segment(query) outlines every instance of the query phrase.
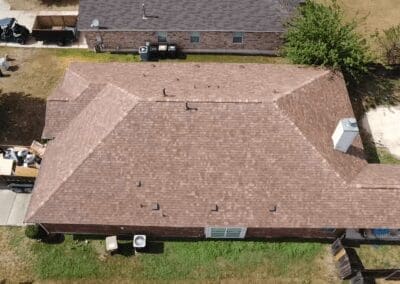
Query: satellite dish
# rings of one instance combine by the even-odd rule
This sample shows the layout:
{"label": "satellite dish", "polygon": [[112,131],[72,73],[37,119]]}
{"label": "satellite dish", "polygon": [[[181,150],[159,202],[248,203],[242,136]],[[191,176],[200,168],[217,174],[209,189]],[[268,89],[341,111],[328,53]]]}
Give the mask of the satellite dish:
{"label": "satellite dish", "polygon": [[100,24],[98,19],[94,19],[91,24],[91,28],[99,28],[99,26]]}

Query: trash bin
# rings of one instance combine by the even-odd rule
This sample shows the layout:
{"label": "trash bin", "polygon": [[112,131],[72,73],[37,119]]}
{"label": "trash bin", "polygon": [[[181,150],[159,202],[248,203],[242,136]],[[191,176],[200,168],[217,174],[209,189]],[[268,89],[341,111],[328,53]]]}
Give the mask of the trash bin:
{"label": "trash bin", "polygon": [[159,44],[158,49],[159,54],[160,58],[166,58],[167,56],[168,44]]}
{"label": "trash bin", "polygon": [[168,58],[175,59],[177,56],[177,46],[174,44],[172,44],[168,46]]}
{"label": "trash bin", "polygon": [[149,60],[157,60],[158,58],[158,45],[152,44],[154,45],[149,45]]}
{"label": "trash bin", "polygon": [[148,61],[150,60],[150,56],[149,47],[147,46],[142,46],[140,47],[139,48],[139,53],[141,61]]}

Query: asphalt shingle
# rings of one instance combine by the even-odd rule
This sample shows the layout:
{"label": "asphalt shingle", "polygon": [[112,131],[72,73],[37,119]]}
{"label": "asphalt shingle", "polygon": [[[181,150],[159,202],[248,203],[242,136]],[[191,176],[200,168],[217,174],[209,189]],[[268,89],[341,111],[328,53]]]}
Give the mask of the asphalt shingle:
{"label": "asphalt shingle", "polygon": [[[287,228],[362,227],[396,227],[400,209],[398,205],[399,191],[380,187],[389,168],[369,166],[362,155],[363,149],[359,140],[354,141],[351,152],[345,154],[334,150],[330,136],[341,118],[354,116],[343,78],[327,70],[286,65],[240,64],[149,63],[137,64],[72,64],[69,70],[90,84],[77,95],[64,81],[49,100],[50,105],[60,91],[67,100],[61,108],[68,107],[91,93],[91,100],[72,116],[62,121],[61,127],[51,122],[59,112],[56,108],[49,109],[45,132],[55,135],[55,140],[49,143],[35,186],[26,221],[42,223],[124,225],[128,226],[203,227],[208,225]],[[400,168],[392,166],[389,177],[392,184],[400,184],[396,176]],[[369,186],[364,188],[358,184],[364,179]],[[154,203],[159,204],[159,210],[151,210]],[[390,212],[382,214],[387,206],[392,206]],[[211,210],[215,205],[219,206],[217,213]],[[269,209],[272,206],[277,209],[272,215]],[[100,88],[94,94],[92,85]]]}
{"label": "asphalt shingle", "polygon": [[[80,0],[80,6],[78,28],[82,30],[89,30],[93,19],[99,19],[101,29],[124,31],[128,30],[143,31],[244,31],[277,32],[283,31],[283,26],[301,0],[178,0],[165,1],[161,0],[115,0],[111,1],[103,0]],[[143,19],[142,4],[145,4],[147,19]]]}

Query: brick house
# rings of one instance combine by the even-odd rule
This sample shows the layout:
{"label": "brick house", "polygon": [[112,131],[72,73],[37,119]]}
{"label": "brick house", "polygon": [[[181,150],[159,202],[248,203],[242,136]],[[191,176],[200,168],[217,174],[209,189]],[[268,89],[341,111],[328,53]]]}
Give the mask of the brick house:
{"label": "brick house", "polygon": [[26,217],[27,222],[41,224],[48,232],[117,235],[145,234],[152,238],[322,238],[336,238],[347,229],[368,228],[398,228],[400,186],[400,166],[369,164],[365,161],[361,139],[357,137],[346,152],[334,150],[331,137],[340,119],[354,116],[342,76],[328,70],[285,65],[249,64],[196,64],[190,63],[158,64],[99,64],[75,63],[69,67],[63,80],[48,99],[43,137],[49,141]]}
{"label": "brick house", "polygon": [[[185,52],[265,54],[275,54],[282,43],[282,34],[284,30],[284,25],[302,0],[221,0],[217,1],[207,0],[162,1],[158,0],[117,0],[113,1],[99,0],[80,0],[78,27],[79,31],[84,33],[89,47],[102,46],[104,51],[134,51],[147,43],[167,42],[176,44]],[[98,24],[93,25],[95,19]]]}

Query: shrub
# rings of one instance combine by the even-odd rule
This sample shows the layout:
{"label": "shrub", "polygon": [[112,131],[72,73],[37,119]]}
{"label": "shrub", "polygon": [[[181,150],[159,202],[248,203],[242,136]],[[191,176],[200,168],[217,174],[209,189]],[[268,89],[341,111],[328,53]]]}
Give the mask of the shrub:
{"label": "shrub", "polygon": [[30,225],[26,226],[25,230],[25,234],[28,238],[33,239],[38,239],[42,238],[46,236],[46,232],[40,226],[35,224],[36,225]]}
{"label": "shrub", "polygon": [[366,43],[355,31],[357,25],[355,20],[347,23],[344,20],[344,16],[343,12],[337,3],[333,0],[330,6],[326,6],[307,0],[305,4],[299,7],[298,12],[294,17],[287,25],[287,31],[285,34],[285,42],[282,53],[294,63],[299,64],[329,66],[337,70],[341,70],[348,79],[357,80],[362,74],[367,72],[367,63],[371,60]]}
{"label": "shrub", "polygon": [[383,54],[386,62],[384,63],[391,65],[400,64],[400,24],[396,26],[395,26],[383,31],[383,35],[380,35],[376,38],[378,39],[378,43],[383,50]]}

